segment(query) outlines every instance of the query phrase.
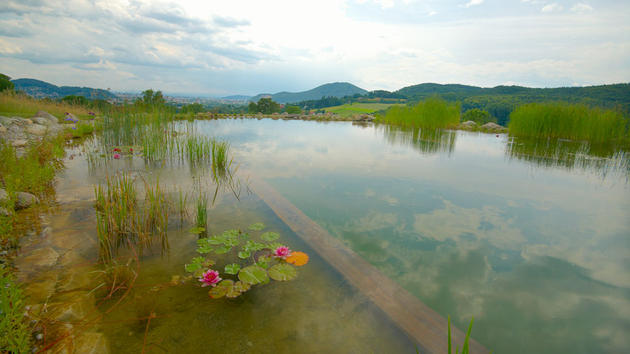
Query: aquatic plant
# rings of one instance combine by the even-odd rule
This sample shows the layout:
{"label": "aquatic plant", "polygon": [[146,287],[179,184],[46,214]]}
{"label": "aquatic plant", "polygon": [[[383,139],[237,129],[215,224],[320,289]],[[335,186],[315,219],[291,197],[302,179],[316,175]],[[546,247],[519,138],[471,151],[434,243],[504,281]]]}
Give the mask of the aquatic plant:
{"label": "aquatic plant", "polygon": [[198,198],[196,202],[196,215],[195,224],[197,228],[202,229],[199,235],[206,236],[207,224],[207,209],[208,199],[206,193],[201,193]]}
{"label": "aquatic plant", "polygon": [[576,140],[587,140],[594,143],[611,143],[628,142],[628,119],[620,112],[615,110],[598,108],[591,108],[583,104],[571,104],[563,102],[555,102],[551,103],[535,103],[523,105],[515,109],[510,115],[509,134],[513,136],[533,138],[558,138]]}
{"label": "aquatic plant", "polygon": [[[240,230],[227,230],[221,234],[197,239],[197,252],[201,256],[194,257],[189,264],[185,264],[185,270],[193,274],[203,286],[213,286],[208,295],[214,299],[223,297],[234,298],[251,289],[251,286],[268,284],[270,280],[281,281],[294,280],[297,276],[296,266],[304,266],[308,261],[308,255],[303,252],[293,252],[286,246],[275,241],[281,236],[276,232],[265,232],[257,238]],[[224,268],[225,278],[232,276],[232,279],[222,279],[219,272],[211,268],[219,262],[225,263]],[[261,231],[265,226],[261,223],[255,223],[248,228],[252,231]],[[207,258],[208,254],[214,254],[218,260]]]}
{"label": "aquatic plant", "polygon": [[[462,351],[460,352],[458,347],[456,344],[455,349],[455,354],[469,354],[469,344],[470,336],[474,320],[474,316],[471,320],[468,330],[466,334],[464,342],[462,347]],[[448,316],[448,354],[452,354],[452,346],[451,327],[450,316]]]}
{"label": "aquatic plant", "polygon": [[162,252],[168,249],[167,229],[168,225],[168,208],[166,196],[160,188],[158,181],[154,187],[145,182],[145,200],[141,203],[138,198],[133,179],[125,173],[106,178],[106,188],[100,184],[95,187],[95,205],[97,221],[97,235],[99,242],[99,256],[104,263],[110,263],[120,247],[129,243],[139,247],[140,254],[144,248],[151,246],[156,236],[159,240]]}
{"label": "aquatic plant", "polygon": [[392,106],[386,111],[385,115],[377,119],[378,122],[407,127],[432,128],[446,128],[456,126],[460,120],[460,103],[450,103],[439,97],[432,97],[418,103],[414,106]]}

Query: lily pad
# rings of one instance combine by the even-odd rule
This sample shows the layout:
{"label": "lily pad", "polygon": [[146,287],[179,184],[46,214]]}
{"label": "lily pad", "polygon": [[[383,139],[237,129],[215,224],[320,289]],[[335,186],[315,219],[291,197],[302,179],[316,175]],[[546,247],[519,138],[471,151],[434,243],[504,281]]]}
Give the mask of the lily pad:
{"label": "lily pad", "polygon": [[271,262],[272,258],[271,256],[261,256],[259,257],[258,258],[256,264],[257,265],[265,269],[269,268],[270,265],[268,264]]}
{"label": "lily pad", "polygon": [[241,251],[238,253],[238,257],[242,259],[246,259],[250,257],[251,255],[251,253],[247,251]]}
{"label": "lily pad", "polygon": [[280,243],[276,242],[270,242],[272,243],[265,244],[265,248],[267,248],[273,250],[277,249],[279,247],[283,247],[284,245]]}
{"label": "lily pad", "polygon": [[265,224],[260,222],[256,223],[255,223],[249,226],[249,229],[253,231],[259,231],[265,228]]}
{"label": "lily pad", "polygon": [[269,278],[266,270],[256,265],[252,265],[241,269],[238,275],[239,280],[243,282],[248,284],[253,285],[261,283],[265,283],[269,281]]}
{"label": "lily pad", "polygon": [[195,257],[194,259],[193,257],[191,264],[186,264],[185,266],[185,270],[188,272],[194,272],[197,270],[202,268],[203,266],[204,258],[202,257]]}
{"label": "lily pad", "polygon": [[261,239],[269,242],[277,240],[280,236],[278,233],[274,232],[266,232],[261,235]]}
{"label": "lily pad", "polygon": [[265,248],[265,245],[261,243],[255,242],[250,240],[246,242],[247,243],[243,246],[243,250],[250,252],[253,252],[261,250]]}
{"label": "lily pad", "polygon": [[194,234],[198,234],[196,235],[203,233],[205,230],[205,228],[201,227],[195,227],[191,229],[188,231]]}
{"label": "lily pad", "polygon": [[245,283],[241,281],[237,281],[234,285],[234,288],[239,291],[241,292],[245,292],[248,291],[251,287],[251,285],[247,283]]}
{"label": "lily pad", "polygon": [[214,299],[224,297],[233,286],[234,282],[231,280],[223,280],[209,291],[209,296]]}
{"label": "lily pad", "polygon": [[214,250],[215,254],[224,254],[230,251],[232,247],[228,246],[221,246]]}
{"label": "lily pad", "polygon": [[269,275],[273,280],[282,281],[294,280],[297,276],[297,270],[292,266],[288,264],[282,264],[277,264],[273,266],[269,269]]}
{"label": "lily pad", "polygon": [[240,269],[240,265],[234,263],[225,266],[225,272],[228,274],[230,274],[237,275]]}

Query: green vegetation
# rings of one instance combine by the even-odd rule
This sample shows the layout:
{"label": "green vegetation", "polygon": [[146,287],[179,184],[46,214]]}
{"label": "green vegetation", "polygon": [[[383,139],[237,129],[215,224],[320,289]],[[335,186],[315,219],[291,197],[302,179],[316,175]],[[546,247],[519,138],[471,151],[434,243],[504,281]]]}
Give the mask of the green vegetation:
{"label": "green vegetation", "polygon": [[350,103],[339,106],[329,107],[323,108],[327,112],[337,114],[344,117],[359,114],[371,114],[379,111],[383,111],[395,105],[392,104],[378,103]]}
{"label": "green vegetation", "polygon": [[587,140],[594,143],[610,143],[621,142],[628,139],[628,120],[618,111],[596,108],[590,108],[582,104],[571,104],[558,102],[556,103],[536,103],[524,105],[515,109],[510,116],[509,133],[514,136],[533,138],[558,138],[576,140]]}
{"label": "green vegetation", "polygon": [[497,123],[497,119],[489,114],[487,111],[476,108],[468,110],[462,114],[461,121],[464,122],[469,121],[473,121],[480,125],[485,124],[489,122]]}
{"label": "green vegetation", "polygon": [[201,193],[198,198],[196,202],[196,218],[195,224],[198,229],[202,231],[199,233],[203,236],[207,235],[206,234],[207,226],[207,212],[208,198],[205,193]]}
{"label": "green vegetation", "polygon": [[250,102],[248,108],[249,113],[257,113],[270,114],[280,112],[281,108],[279,104],[270,98],[260,98],[257,103]]}
{"label": "green vegetation", "polygon": [[457,125],[460,120],[460,107],[459,103],[450,103],[438,97],[431,97],[424,101],[420,102],[414,106],[393,106],[388,109],[384,116],[377,120],[381,122],[399,126],[408,127],[435,128],[445,128]]}
{"label": "green vegetation", "polygon": [[0,92],[3,91],[7,90],[8,91],[13,91],[14,87],[14,84],[9,80],[11,80],[9,76],[2,74],[0,74]]}
{"label": "green vegetation", "polygon": [[66,102],[60,102],[46,99],[38,100],[27,95],[8,91],[4,91],[0,93],[0,115],[5,116],[17,116],[27,118],[33,117],[38,111],[43,110],[59,118],[64,117],[66,112],[72,113],[82,119],[87,119],[92,118],[91,111],[86,107],[79,105],[70,104]]}
{"label": "green vegetation", "polygon": [[[471,320],[463,345],[461,353],[456,345],[455,351],[455,354],[469,354],[469,344],[470,336],[474,320],[474,318],[471,318]],[[448,354],[452,354],[452,348],[451,327],[450,316],[448,316]]]}
{"label": "green vegetation", "polygon": [[7,353],[27,353],[31,352],[31,332],[25,314],[25,308],[24,297],[21,290],[13,278],[12,274],[6,269],[4,264],[0,263],[0,352]]}
{"label": "green vegetation", "polygon": [[286,113],[291,114],[301,114],[302,112],[301,108],[299,106],[293,105],[287,105],[285,108]]}
{"label": "green vegetation", "polygon": [[153,188],[145,182],[145,200],[141,203],[138,198],[133,179],[127,175],[122,174],[106,179],[106,187],[98,184],[95,188],[95,205],[97,220],[97,235],[99,242],[99,257],[105,263],[110,263],[116,255],[121,246],[138,246],[141,254],[143,249],[152,245],[154,238],[158,238],[163,250],[168,249],[167,229],[168,225],[168,214],[169,210],[166,198],[158,183]]}

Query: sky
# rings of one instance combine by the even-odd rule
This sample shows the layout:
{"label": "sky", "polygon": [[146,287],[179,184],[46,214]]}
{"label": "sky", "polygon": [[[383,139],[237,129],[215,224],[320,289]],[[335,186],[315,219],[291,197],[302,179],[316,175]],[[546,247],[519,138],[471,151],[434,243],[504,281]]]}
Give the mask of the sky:
{"label": "sky", "polygon": [[84,86],[136,93],[151,87],[169,94],[213,96],[301,91],[329,82],[349,82],[368,90],[382,89],[391,90],[425,82],[466,84],[487,87],[499,85],[521,85],[533,87],[578,86],[630,82],[630,0],[328,0],[306,1],[295,0],[243,1],[47,0],[3,0],[0,4],[0,72],[14,78],[37,78],[57,85]]}

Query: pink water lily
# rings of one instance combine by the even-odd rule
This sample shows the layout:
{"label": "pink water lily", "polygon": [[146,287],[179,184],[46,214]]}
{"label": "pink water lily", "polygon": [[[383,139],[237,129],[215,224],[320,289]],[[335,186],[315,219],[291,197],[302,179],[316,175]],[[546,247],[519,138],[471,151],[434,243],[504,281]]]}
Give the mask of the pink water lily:
{"label": "pink water lily", "polygon": [[287,259],[285,258],[289,256],[290,256],[291,252],[289,248],[285,246],[281,246],[281,247],[276,248],[273,253],[273,256],[277,258]]}
{"label": "pink water lily", "polygon": [[116,154],[113,155],[113,158],[116,159],[120,159],[121,155],[116,153]]}
{"label": "pink water lily", "polygon": [[214,270],[210,269],[204,273],[203,274],[199,279],[199,281],[203,283],[201,287],[209,286],[209,285],[214,287],[218,282],[222,280],[223,279],[219,277],[219,272]]}

